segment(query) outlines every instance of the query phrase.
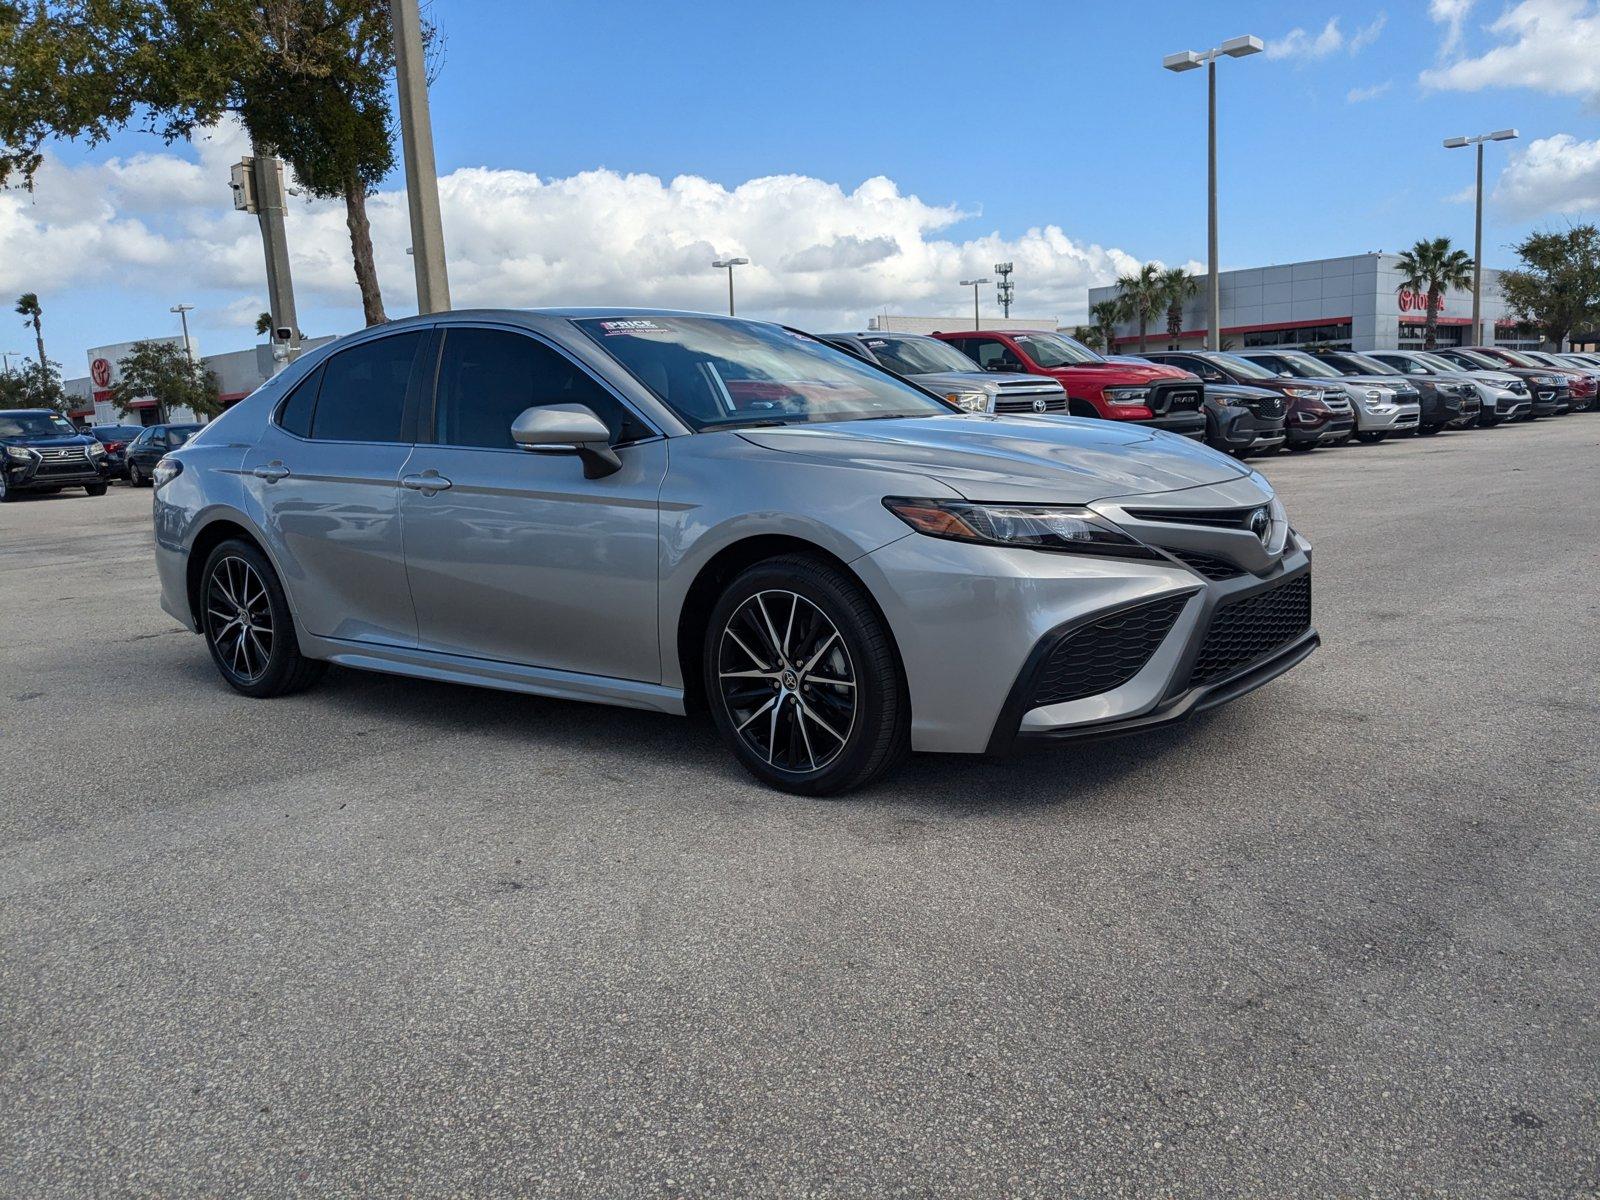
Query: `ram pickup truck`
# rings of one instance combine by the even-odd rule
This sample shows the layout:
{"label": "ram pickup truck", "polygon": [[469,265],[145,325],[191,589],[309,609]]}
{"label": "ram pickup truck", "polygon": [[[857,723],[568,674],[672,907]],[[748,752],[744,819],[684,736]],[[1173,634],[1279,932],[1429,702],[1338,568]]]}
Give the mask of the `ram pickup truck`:
{"label": "ram pickup truck", "polygon": [[1066,390],[1071,415],[1129,422],[1150,426],[1204,441],[1207,425],[1202,405],[1204,388],[1188,371],[1152,363],[1133,363],[1108,360],[1066,335],[1039,330],[939,331],[934,336],[955,346],[987,372],[1050,376]]}

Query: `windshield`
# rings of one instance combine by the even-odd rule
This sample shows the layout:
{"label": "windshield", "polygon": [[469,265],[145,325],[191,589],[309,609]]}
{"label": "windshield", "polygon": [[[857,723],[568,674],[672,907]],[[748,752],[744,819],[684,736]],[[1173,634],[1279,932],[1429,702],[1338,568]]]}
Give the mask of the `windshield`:
{"label": "windshield", "polygon": [[1458,372],[1462,369],[1459,365],[1433,354],[1422,352],[1414,352],[1410,355],[1410,359],[1430,371],[1451,373]]}
{"label": "windshield", "polygon": [[1278,356],[1295,375],[1302,378],[1339,378],[1339,373],[1328,364],[1308,354],[1292,352],[1282,352]]}
{"label": "windshield", "polygon": [[55,437],[76,435],[79,431],[62,416],[52,413],[10,412],[0,414],[0,437],[21,438]]}
{"label": "windshield", "polygon": [[1524,350],[1517,353],[1517,357],[1532,360],[1533,365],[1552,366],[1563,365],[1552,355],[1542,352]]}
{"label": "windshield", "polygon": [[847,354],[806,335],[765,324],[728,318],[688,316],[654,316],[582,319],[573,322],[693,429],[700,430],[747,426],[944,415],[955,410],[944,403]]}
{"label": "windshield", "polygon": [[1471,369],[1505,371],[1506,364],[1489,356],[1473,351],[1459,350],[1450,355],[1447,361],[1458,359],[1470,365]]}
{"label": "windshield", "polygon": [[1028,333],[1015,335],[1012,340],[1040,367],[1055,368],[1104,363],[1105,359],[1076,340],[1064,335],[1047,333]]}
{"label": "windshield", "polygon": [[977,373],[977,368],[972,360],[948,343],[932,338],[867,338],[862,339],[863,343],[882,364],[899,373],[908,375],[944,372]]}
{"label": "windshield", "polygon": [[1345,351],[1340,353],[1333,361],[1339,366],[1348,366],[1353,373],[1364,375],[1402,375],[1402,372],[1387,364],[1360,354]]}
{"label": "windshield", "polygon": [[1238,355],[1226,352],[1216,352],[1213,357],[1221,364],[1240,377],[1265,380],[1276,380],[1280,378],[1279,374],[1256,362]]}

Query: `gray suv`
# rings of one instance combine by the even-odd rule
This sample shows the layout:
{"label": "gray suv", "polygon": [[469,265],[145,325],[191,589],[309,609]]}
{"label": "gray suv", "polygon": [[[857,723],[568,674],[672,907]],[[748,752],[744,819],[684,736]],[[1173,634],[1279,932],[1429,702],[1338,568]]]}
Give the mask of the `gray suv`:
{"label": "gray suv", "polygon": [[[325,664],[678,714],[706,708],[731,753],[762,782],[800,794],[829,795],[868,783],[913,750],[977,754],[1147,729],[1223,704],[1285,672],[1313,652],[1310,549],[1261,475],[1193,441],[1141,426],[967,412],[798,331],[747,320],[656,310],[460,311],[391,322],[317,348],[203,429],[155,467],[153,516],[162,608],[205,640],[222,679],[248,697],[277,697],[313,683]],[[1262,746],[1287,736],[1267,727],[1251,735]]]}
{"label": "gray suv", "polygon": [[1506,371],[1470,370],[1426,351],[1404,350],[1379,350],[1366,352],[1368,357],[1404,373],[1462,382],[1475,388],[1481,402],[1477,423],[1484,428],[1528,415],[1533,401],[1527,383]]}
{"label": "gray suv", "polygon": [[1238,351],[1239,355],[1287,378],[1313,379],[1341,385],[1351,402],[1355,417],[1356,439],[1366,443],[1379,443],[1392,434],[1416,431],[1420,420],[1420,392],[1405,380],[1394,376],[1376,376],[1347,373],[1306,352],[1292,349],[1249,349]]}
{"label": "gray suv", "polygon": [[863,358],[944,397],[949,402],[967,411],[998,413],[1067,413],[1067,395],[1059,382],[1046,376],[1024,375],[1001,377],[976,367],[971,359],[947,342],[928,336],[888,333],[866,332],[862,333],[832,333],[817,335],[828,343]]}

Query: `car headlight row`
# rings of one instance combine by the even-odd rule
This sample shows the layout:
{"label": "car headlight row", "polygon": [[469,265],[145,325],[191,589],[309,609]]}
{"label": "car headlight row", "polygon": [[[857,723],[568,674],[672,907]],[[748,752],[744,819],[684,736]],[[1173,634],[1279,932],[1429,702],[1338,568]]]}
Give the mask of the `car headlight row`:
{"label": "car headlight row", "polygon": [[5,456],[9,461],[25,463],[33,461],[36,456],[34,452],[26,447],[5,446]]}
{"label": "car headlight row", "polygon": [[989,398],[986,392],[978,391],[976,392],[952,392],[946,394],[945,399],[950,403],[965,411],[974,412],[987,412],[989,408]]}
{"label": "car headlight row", "polygon": [[1108,555],[1125,558],[1157,558],[1161,556],[1091,511],[1080,507],[991,504],[940,499],[885,497],[882,504],[915,531],[936,538],[973,543]]}
{"label": "car headlight row", "polygon": [[1140,387],[1103,388],[1102,395],[1107,404],[1118,405],[1147,405],[1149,400],[1149,389]]}

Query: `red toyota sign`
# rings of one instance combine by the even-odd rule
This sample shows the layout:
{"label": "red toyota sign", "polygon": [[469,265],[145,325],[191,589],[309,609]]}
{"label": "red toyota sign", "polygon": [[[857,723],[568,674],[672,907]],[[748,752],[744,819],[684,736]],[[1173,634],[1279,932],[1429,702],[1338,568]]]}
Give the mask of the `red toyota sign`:
{"label": "red toyota sign", "polygon": [[110,386],[112,371],[112,364],[106,358],[95,358],[91,364],[91,377],[95,387],[102,388]]}
{"label": "red toyota sign", "polygon": [[[1413,311],[1425,311],[1428,307],[1428,299],[1427,294],[1410,289],[1399,290],[1398,297],[1399,308],[1402,312]],[[1443,311],[1445,304],[1444,296],[1440,293],[1433,307],[1437,311]]]}

